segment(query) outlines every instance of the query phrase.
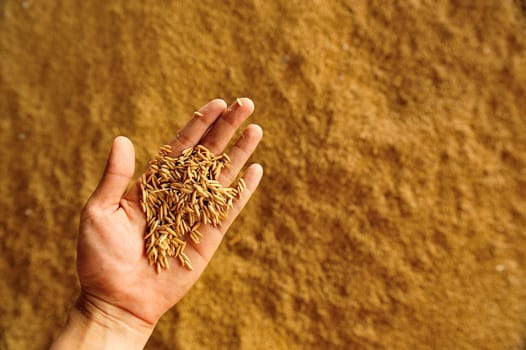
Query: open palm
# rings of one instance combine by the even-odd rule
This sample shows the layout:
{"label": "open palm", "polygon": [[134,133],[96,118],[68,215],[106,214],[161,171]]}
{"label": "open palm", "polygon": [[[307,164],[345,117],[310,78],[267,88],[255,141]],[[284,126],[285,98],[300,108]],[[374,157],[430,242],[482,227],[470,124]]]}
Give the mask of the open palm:
{"label": "open palm", "polygon": [[[134,147],[126,137],[118,137],[114,140],[105,171],[100,183],[82,211],[78,244],[78,272],[82,291],[78,304],[83,308],[92,308],[112,317],[130,316],[152,326],[157,322],[161,315],[181,299],[198,279],[220,244],[223,235],[247,202],[262,177],[262,167],[257,164],[251,165],[245,173],[244,178],[247,188],[236,202],[227,219],[218,228],[203,224],[200,229],[204,236],[199,245],[187,245],[185,252],[192,262],[193,272],[183,267],[174,259],[170,259],[170,269],[157,274],[154,267],[149,265],[144,250],[144,236],[146,221],[140,205],[138,182],[125,192],[134,173]],[[228,108],[223,100],[213,100],[201,108],[171,142],[173,151],[172,156],[177,156],[184,149],[200,143],[216,154],[223,152],[237,129],[253,111],[254,105],[250,99],[243,98]],[[228,153],[233,167],[221,171],[220,182],[226,186],[230,185],[257,146],[262,137],[262,129],[256,125],[249,125]]]}

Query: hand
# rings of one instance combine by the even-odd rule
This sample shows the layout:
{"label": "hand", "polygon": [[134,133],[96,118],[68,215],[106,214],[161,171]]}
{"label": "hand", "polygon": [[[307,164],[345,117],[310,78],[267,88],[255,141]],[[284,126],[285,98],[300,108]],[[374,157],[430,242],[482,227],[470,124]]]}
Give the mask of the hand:
{"label": "hand", "polygon": [[[74,311],[78,317],[84,317],[109,329],[116,326],[126,334],[126,329],[139,336],[144,335],[147,340],[159,318],[185,295],[200,276],[217,249],[226,231],[243,208],[258,185],[262,175],[262,167],[256,163],[247,168],[244,177],[247,187],[236,202],[228,217],[219,228],[203,224],[200,229],[204,237],[199,245],[187,245],[185,252],[192,262],[192,272],[181,266],[176,259],[170,258],[170,268],[158,274],[153,266],[149,265],[144,252],[145,217],[139,202],[139,187],[137,182],[125,193],[134,172],[134,146],[126,137],[117,137],[113,143],[105,171],[97,188],[82,211],[77,249],[78,253],[77,267],[81,286],[81,294]],[[253,112],[254,106],[249,98],[241,98],[241,105],[235,103],[228,108],[223,100],[213,100],[204,106],[196,113],[171,142],[174,157],[184,149],[200,143],[216,154],[223,152],[238,127]],[[226,186],[231,184],[262,138],[262,129],[256,125],[249,125],[228,153],[233,167],[221,171],[220,182]]]}

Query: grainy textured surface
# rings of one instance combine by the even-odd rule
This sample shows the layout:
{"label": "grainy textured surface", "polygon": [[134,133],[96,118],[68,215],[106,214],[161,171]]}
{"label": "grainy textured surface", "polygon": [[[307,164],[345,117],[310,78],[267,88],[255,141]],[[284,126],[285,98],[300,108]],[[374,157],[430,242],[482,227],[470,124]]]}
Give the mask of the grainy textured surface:
{"label": "grainy textured surface", "polygon": [[152,349],[310,349],[380,349],[405,348],[524,349],[526,338],[526,8],[524,1],[222,1],[154,1],[0,1],[0,212],[0,349],[39,349],[49,345],[76,294],[74,252],[79,210],[99,179],[111,138],[122,133],[135,141],[140,171],[159,146],[167,141],[195,109],[216,95],[230,100],[246,94],[256,101],[254,120],[265,128],[265,140],[255,156],[267,169],[260,190],[228,236],[202,279],[181,303],[163,317],[147,348]]}

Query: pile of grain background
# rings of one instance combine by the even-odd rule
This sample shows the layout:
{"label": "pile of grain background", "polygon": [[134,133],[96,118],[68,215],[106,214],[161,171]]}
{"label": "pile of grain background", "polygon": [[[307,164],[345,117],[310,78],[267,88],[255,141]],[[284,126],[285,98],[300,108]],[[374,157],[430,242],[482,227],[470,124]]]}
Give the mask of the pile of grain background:
{"label": "pile of grain background", "polygon": [[60,327],[77,291],[74,264],[78,212],[98,181],[112,137],[124,133],[136,143],[138,170],[145,169],[148,159],[179,129],[195,109],[213,97],[251,96],[257,105],[253,121],[262,125],[266,136],[254,157],[265,166],[265,177],[258,192],[232,229],[205,274],[184,300],[162,318],[147,349],[309,349],[316,345],[333,349],[433,348],[524,349],[526,342],[526,9],[525,1],[223,1],[170,1],[145,3],[133,1],[0,1],[0,349],[39,349],[47,346]]}

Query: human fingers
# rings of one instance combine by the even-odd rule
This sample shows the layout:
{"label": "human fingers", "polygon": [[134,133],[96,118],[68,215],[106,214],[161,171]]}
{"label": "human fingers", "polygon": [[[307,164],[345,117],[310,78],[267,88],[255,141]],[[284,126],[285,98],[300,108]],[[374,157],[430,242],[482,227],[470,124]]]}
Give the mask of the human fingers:
{"label": "human fingers", "polygon": [[[221,99],[214,99],[203,106],[196,111],[188,122],[176,135],[169,143],[172,147],[171,156],[177,156],[186,148],[195,146],[210,127],[225,110],[227,106],[226,102]],[[130,203],[138,203],[139,199],[139,189],[135,186],[133,186],[126,195],[126,199],[130,201]]]}
{"label": "human fingers", "polygon": [[245,189],[240,195],[237,201],[234,202],[234,205],[226,219],[225,219],[221,225],[221,232],[224,234],[245,206],[257,188],[262,178],[263,174],[263,167],[259,164],[256,163],[249,166],[246,171],[243,177],[242,177],[246,185]]}
{"label": "human fingers", "polygon": [[248,167],[243,177],[246,184],[246,188],[240,195],[238,199],[234,202],[234,206],[230,211],[228,217],[222,223],[220,227],[216,227],[209,225],[204,225],[202,229],[203,238],[199,244],[195,244],[191,241],[189,242],[194,251],[192,255],[198,254],[207,263],[212,257],[220,244],[224,234],[245,206],[259,184],[263,174],[263,169],[261,165],[257,164],[253,164]]}
{"label": "human fingers", "polygon": [[196,145],[206,132],[222,114],[226,110],[227,106],[225,101],[221,99],[214,99],[196,111],[190,120],[176,135],[170,143],[172,147],[171,155],[176,156],[180,154],[182,150]]}
{"label": "human fingers", "polygon": [[133,176],[135,167],[135,153],[133,144],[129,139],[123,136],[114,138],[111,149],[103,175],[97,187],[89,201],[105,208],[112,207],[117,207],[129,183]]}
{"label": "human fingers", "polygon": [[224,186],[230,186],[244,165],[248,160],[261,140],[263,135],[263,131],[260,126],[251,123],[244,131],[232,148],[229,150],[228,155],[231,160],[230,167],[224,168],[221,172],[219,180]]}
{"label": "human fingers", "polygon": [[211,151],[216,154],[222,153],[237,129],[243,122],[246,119],[251,115],[254,110],[254,103],[248,98],[240,98],[224,111],[220,118],[217,119],[207,134],[201,139],[200,143]]}

